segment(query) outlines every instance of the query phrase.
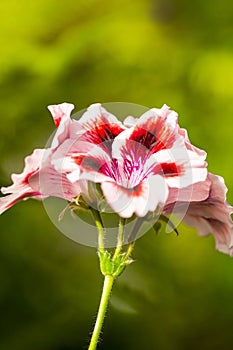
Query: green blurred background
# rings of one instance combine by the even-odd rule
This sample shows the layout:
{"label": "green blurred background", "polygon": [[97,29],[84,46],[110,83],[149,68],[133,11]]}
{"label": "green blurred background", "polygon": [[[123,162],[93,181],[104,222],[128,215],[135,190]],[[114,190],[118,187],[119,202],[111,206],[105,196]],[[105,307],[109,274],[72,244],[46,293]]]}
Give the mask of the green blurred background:
{"label": "green blurred background", "polygon": [[[10,173],[22,171],[24,156],[31,153],[33,148],[43,147],[54,127],[46,106],[53,103],[72,102],[78,111],[94,102],[122,101],[157,107],[165,103],[180,113],[180,124],[188,129],[192,142],[208,152],[209,170],[224,177],[229,188],[228,201],[233,203],[232,146],[233,110],[233,3],[229,0],[197,0],[192,2],[183,0],[126,0],[122,1],[92,0],[48,0],[33,1],[0,0],[0,21],[0,99],[1,103],[0,142],[0,184],[10,185]],[[215,251],[213,237],[199,238],[195,230],[180,226],[180,237],[163,233],[158,236],[148,234],[137,241],[134,257],[137,261],[117,280],[105,324],[103,336],[99,349],[145,349],[174,350],[197,349],[204,350],[231,349],[233,341],[233,259]],[[82,349],[87,346],[99,300],[102,283],[95,249],[78,245],[64,236],[53,226],[40,202],[29,200],[14,207],[0,218],[0,312],[0,350],[67,350]]]}

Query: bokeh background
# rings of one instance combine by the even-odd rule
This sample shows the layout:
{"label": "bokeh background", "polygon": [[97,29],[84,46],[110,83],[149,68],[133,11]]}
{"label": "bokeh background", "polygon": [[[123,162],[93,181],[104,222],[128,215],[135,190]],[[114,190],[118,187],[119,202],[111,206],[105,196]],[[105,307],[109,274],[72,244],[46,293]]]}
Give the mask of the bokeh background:
{"label": "bokeh background", "polygon": [[[0,185],[10,185],[10,173],[22,171],[24,156],[30,154],[33,148],[43,147],[54,128],[52,120],[46,109],[47,105],[66,101],[74,103],[79,111],[94,102],[122,101],[158,107],[165,103],[179,112],[180,124],[188,129],[192,143],[208,151],[209,170],[224,177],[229,188],[228,201],[233,203],[232,131],[233,127],[233,3],[229,0],[197,0],[192,2],[183,0],[121,0],[115,1],[99,0],[39,0],[0,0],[0,97],[1,107],[0,130]],[[204,350],[231,349],[233,341],[233,259],[215,251],[213,237],[200,238],[195,230],[181,226],[179,238],[172,234],[146,235],[137,241],[134,253],[135,263],[117,280],[105,324],[103,339],[98,349],[145,349],[174,350],[197,349]],[[79,245],[62,235],[50,222],[41,203],[33,199],[17,205],[0,217],[0,350],[63,350],[86,349],[94,322],[102,283],[95,249]]]}

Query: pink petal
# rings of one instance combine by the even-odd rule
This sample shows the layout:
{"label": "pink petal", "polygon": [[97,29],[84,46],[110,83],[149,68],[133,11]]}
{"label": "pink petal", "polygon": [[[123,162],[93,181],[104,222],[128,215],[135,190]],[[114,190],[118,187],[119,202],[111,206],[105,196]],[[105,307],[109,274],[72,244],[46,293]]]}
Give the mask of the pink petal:
{"label": "pink petal", "polygon": [[188,136],[187,130],[182,128],[179,128],[178,131],[179,135],[180,135],[184,138],[185,142],[185,144],[188,150],[195,152],[200,156],[204,158],[205,160],[207,153],[203,150],[202,150],[195,146],[191,144],[191,143]]}
{"label": "pink petal", "polygon": [[112,209],[122,217],[127,218],[131,217],[134,213],[138,216],[141,217],[145,216],[149,211],[153,212],[157,207],[162,205],[166,200],[168,193],[167,187],[162,177],[160,176],[153,176],[148,179],[142,182],[136,187],[131,189],[127,189],[114,183],[108,182],[103,182],[101,185],[104,195],[108,203]]}
{"label": "pink petal", "polygon": [[[184,146],[180,145],[175,142],[172,148],[168,150],[162,150],[152,155],[148,162],[151,164],[155,164],[153,171],[155,174],[158,173],[163,176],[164,176],[169,187],[180,188],[184,188],[188,186],[206,180],[207,174],[206,163],[203,156],[199,156],[197,153],[187,150]],[[170,165],[172,168],[176,167],[177,172],[172,173],[170,170]]]}
{"label": "pink petal", "polygon": [[80,133],[80,132],[82,128],[79,123],[79,122],[75,120],[70,118],[70,114],[74,107],[74,105],[65,103],[58,105],[47,106],[54,119],[56,127],[57,125],[57,130],[54,136],[51,145],[51,149],[55,149],[66,140],[70,138],[76,138],[78,133]]}
{"label": "pink petal", "polygon": [[65,103],[61,103],[63,104],[52,105],[48,106],[48,108],[51,113],[54,120],[55,126],[58,127],[62,121],[69,119],[71,113],[74,108],[74,106],[73,104]]}
{"label": "pink petal", "polygon": [[145,122],[152,114],[155,115],[159,116],[164,119],[164,123],[169,123],[174,129],[177,125],[178,114],[174,111],[170,110],[170,108],[165,104],[160,108],[153,108],[144,113],[140,118],[135,118],[131,116],[126,117],[123,123],[126,127],[132,127],[136,125],[134,124]]}
{"label": "pink petal", "polygon": [[169,194],[166,203],[166,207],[170,204],[174,204],[178,202],[199,202],[204,200],[209,196],[210,186],[211,183],[209,179],[207,179],[204,181],[195,183],[183,188],[169,188]]}
{"label": "pink petal", "polygon": [[43,157],[45,156],[46,150],[44,149],[35,149],[32,154],[26,157],[25,160],[25,166],[22,173],[18,174],[12,174],[12,178],[13,184],[10,186],[1,188],[1,192],[4,194],[8,194],[10,193],[17,192],[19,186],[25,185],[26,187],[28,184],[28,179],[34,174],[39,171]]}
{"label": "pink petal", "polygon": [[108,112],[98,103],[97,103],[90,106],[80,119],[79,122],[83,128],[82,135],[82,139],[79,141],[84,141],[89,142],[93,144],[105,144],[108,148],[108,143],[111,144],[115,137],[121,133],[125,128],[121,122],[112,114]]}
{"label": "pink petal", "polygon": [[33,197],[38,199],[42,198],[39,187],[39,182],[33,189],[29,183],[31,177],[38,173],[41,167],[42,159],[46,155],[47,150],[41,149],[35,149],[31,155],[25,158],[25,166],[23,172],[20,174],[13,174],[12,176],[13,184],[8,187],[1,187],[1,193],[10,195],[0,198],[0,213],[11,207],[19,201],[26,198]]}
{"label": "pink petal", "polygon": [[147,121],[149,119],[151,115],[158,116],[159,118],[163,120],[164,124],[169,124],[169,125],[172,129],[176,129],[177,125],[178,115],[175,111],[171,110],[170,109],[165,103],[161,108],[153,108],[142,115],[139,119],[139,123],[143,123]]}
{"label": "pink petal", "polygon": [[[87,157],[92,157],[96,156],[94,148],[97,147],[92,144],[93,143],[82,141],[81,142],[80,135],[75,138],[69,138],[64,141],[53,153],[51,161],[57,171],[62,172],[73,171],[77,170],[77,164],[79,167],[83,158]],[[100,147],[98,147],[99,151],[100,151]]]}
{"label": "pink petal", "polygon": [[[179,201],[172,206],[172,204],[166,205],[164,211],[167,213],[172,212],[178,214],[183,213],[185,207],[186,210],[186,214],[182,220],[188,225],[196,228],[201,236],[213,234],[216,242],[216,249],[222,252],[227,253],[232,256],[233,254],[233,223],[231,217],[231,213],[233,212],[233,208],[226,202],[226,194],[227,190],[223,178],[209,173],[205,184],[200,183],[198,188],[194,187],[194,191],[199,191],[204,197],[209,185],[209,193],[207,197],[199,201],[195,200],[187,202],[183,201]],[[198,199],[195,195],[194,199]]]}
{"label": "pink petal", "polygon": [[136,118],[132,116],[127,116],[129,117],[126,117],[123,123],[125,127],[126,126],[128,128],[132,127],[138,122],[138,118]]}
{"label": "pink petal", "polygon": [[174,131],[168,124],[164,123],[164,120],[156,115],[151,115],[146,121],[142,123],[139,118],[138,123],[134,127],[130,136],[129,139],[142,145],[148,149],[152,153],[158,152],[160,150],[168,148],[171,148],[176,138],[176,135]]}
{"label": "pink petal", "polygon": [[5,211],[10,208],[15,204],[21,200],[24,200],[29,198],[30,197],[36,198],[38,199],[42,199],[42,197],[40,193],[36,192],[34,192],[29,188],[25,186],[23,187],[24,186],[20,187],[22,188],[18,187],[18,191],[15,193],[10,194],[4,197],[1,197],[0,200],[0,215]]}
{"label": "pink petal", "polygon": [[[219,218],[213,218],[214,214],[210,214],[208,210],[203,206],[199,208],[201,212],[199,216],[195,211],[192,205],[191,205],[186,215],[183,220],[188,226],[195,227],[198,231],[201,236],[205,236],[211,234],[214,236],[216,243],[216,249],[222,252],[233,256],[233,225],[232,220],[228,217],[223,221]],[[221,216],[225,216],[224,211],[223,213],[224,208],[216,207],[216,213],[222,211]]]}
{"label": "pink petal", "polygon": [[133,126],[119,134],[115,139],[112,146],[112,151],[113,157],[118,159],[127,157],[129,154],[132,160],[132,154],[135,159],[143,158],[145,160],[152,154],[158,153],[159,151],[169,149],[178,144],[185,149],[183,137],[177,134],[177,115],[174,111],[169,111],[167,105],[160,110],[156,109],[152,109],[148,111],[139,118],[135,122],[128,118],[127,117],[126,122],[131,122]]}
{"label": "pink petal", "polygon": [[[72,183],[77,181],[82,178],[83,179],[95,182],[112,181],[111,177],[107,173],[107,167],[111,165],[112,160],[109,154],[102,147],[86,142],[80,142],[69,139],[59,146],[52,156],[51,162],[54,167],[58,172],[67,174],[67,177]],[[112,169],[112,175],[114,170]]]}
{"label": "pink petal", "polygon": [[55,169],[51,166],[49,166],[44,168],[37,174],[31,178],[29,182],[32,188],[39,183],[40,193],[44,196],[51,196],[61,198],[66,200],[71,201],[80,194],[81,190],[80,189],[79,182],[71,183],[67,178],[66,174],[62,174],[55,171]]}

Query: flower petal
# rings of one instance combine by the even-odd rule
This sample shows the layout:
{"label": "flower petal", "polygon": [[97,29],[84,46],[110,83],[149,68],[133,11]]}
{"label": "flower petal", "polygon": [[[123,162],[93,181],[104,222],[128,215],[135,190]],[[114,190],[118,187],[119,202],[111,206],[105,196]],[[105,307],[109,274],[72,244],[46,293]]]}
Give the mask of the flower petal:
{"label": "flower petal", "polygon": [[32,154],[26,157],[25,160],[25,166],[22,173],[18,174],[12,174],[11,179],[12,177],[13,184],[10,186],[1,188],[1,192],[4,194],[9,194],[18,191],[18,187],[23,185],[28,186],[28,181],[30,177],[34,174],[39,171],[43,157],[44,157],[47,150],[43,149],[35,149]]}
{"label": "flower petal", "polygon": [[50,105],[49,104],[48,109],[51,113],[54,120],[55,126],[57,127],[57,129],[61,122],[65,122],[63,121],[66,120],[70,118],[70,115],[73,109],[74,109],[74,105],[69,103],[63,103],[61,104],[54,105]]}
{"label": "flower petal", "polygon": [[[165,149],[169,149],[173,147],[175,142],[184,148],[184,139],[177,132],[177,114],[173,115],[173,112],[167,112],[167,109],[163,111],[155,109],[151,109],[141,116],[135,123],[130,119],[133,125],[132,127],[127,129],[118,135],[113,142],[112,149],[113,157],[119,159],[133,153],[135,159],[148,157],[153,154]],[[157,114],[160,112],[161,115]]]}
{"label": "flower petal", "polygon": [[45,196],[51,196],[61,198],[66,200],[71,201],[80,194],[81,190],[78,182],[73,183],[68,180],[66,175],[64,172],[63,174],[56,172],[52,166],[48,166],[43,168],[40,172],[31,178],[29,182],[32,188],[39,182],[40,193]]}
{"label": "flower petal", "polygon": [[207,179],[204,181],[195,183],[183,188],[175,188],[169,187],[169,194],[166,203],[166,207],[169,214],[169,205],[171,205],[170,213],[172,211],[172,207],[178,202],[199,202],[204,200],[208,198],[210,190],[210,187],[211,183],[209,179]]}
{"label": "flower petal", "polygon": [[[233,224],[231,216],[233,209],[226,201],[226,194],[227,190],[223,178],[210,173],[209,173],[206,181],[208,186],[209,182],[210,182],[209,196],[205,199],[200,201],[191,201],[188,206],[186,202],[177,202],[173,208],[172,205],[165,206],[165,213],[171,212],[171,210],[179,216],[179,213],[185,214],[183,221],[188,225],[196,228],[201,236],[213,234],[216,242],[216,249],[233,256]],[[202,192],[202,186],[200,183],[200,192]],[[185,208],[186,214],[183,209]]]}
{"label": "flower petal", "polygon": [[43,149],[35,149],[31,155],[25,158],[25,166],[23,172],[20,174],[12,174],[13,185],[1,188],[1,192],[8,195],[0,199],[0,215],[4,211],[11,207],[19,201],[26,198],[33,197],[38,199],[42,199],[42,195],[41,195],[38,182],[34,188],[32,188],[29,183],[31,177],[38,173],[41,167],[42,159],[46,155],[47,150]]}
{"label": "flower petal", "polygon": [[22,200],[23,200],[27,199],[31,197],[39,199],[42,199],[42,197],[40,193],[38,192],[34,192],[29,188],[25,186],[20,186],[22,187],[18,187],[18,191],[16,192],[0,198],[0,215],[8,209],[10,208],[18,202]]}
{"label": "flower petal", "polygon": [[148,179],[142,182],[136,187],[131,189],[127,189],[114,183],[108,182],[103,182],[101,185],[104,195],[108,203],[112,209],[122,217],[127,218],[131,217],[134,213],[138,216],[141,217],[145,216],[149,211],[153,212],[157,207],[162,205],[166,200],[168,193],[167,187],[165,182],[161,176],[153,176]]}
{"label": "flower petal", "polygon": [[51,146],[52,149],[55,149],[60,145],[67,139],[72,138],[76,138],[78,133],[80,132],[82,128],[81,127],[78,121],[70,118],[70,114],[73,109],[74,109],[74,105],[73,104],[63,103],[63,104],[47,106],[52,115],[57,129],[52,141]]}
{"label": "flower petal", "polygon": [[168,150],[162,150],[152,155],[147,164],[155,164],[151,171],[155,174],[159,174],[165,177],[167,183],[169,187],[179,188],[183,188],[188,186],[206,180],[207,174],[206,163],[204,159],[204,156],[200,156],[196,153],[188,150],[184,147],[176,146],[176,143],[174,143],[174,147]]}
{"label": "flower petal", "polygon": [[197,147],[191,144],[190,140],[189,139],[187,130],[182,128],[178,128],[178,133],[184,138],[185,142],[185,144],[188,150],[195,152],[201,157],[203,157],[205,159],[207,154],[204,150],[200,149]]}
{"label": "flower petal", "polygon": [[108,148],[111,144],[116,136],[120,134],[125,128],[121,122],[112,114],[108,112],[98,103],[91,105],[83,115],[78,122],[82,125],[83,130],[82,131],[82,137],[79,142],[85,142],[83,141],[89,142],[93,144],[102,144]]}
{"label": "flower petal", "polygon": [[138,120],[139,119],[132,116],[127,116],[129,117],[126,117],[123,123],[125,127],[126,126],[128,128],[133,127],[136,123],[137,125]]}
{"label": "flower petal", "polygon": [[108,181],[112,181],[111,177],[114,176],[114,168],[112,168],[112,160],[110,155],[100,146],[96,145],[96,146],[88,142],[75,142],[71,138],[62,144],[54,153],[51,160],[51,163],[58,172],[67,174],[67,178],[72,182],[77,181],[82,178],[82,179],[89,180],[95,182]]}

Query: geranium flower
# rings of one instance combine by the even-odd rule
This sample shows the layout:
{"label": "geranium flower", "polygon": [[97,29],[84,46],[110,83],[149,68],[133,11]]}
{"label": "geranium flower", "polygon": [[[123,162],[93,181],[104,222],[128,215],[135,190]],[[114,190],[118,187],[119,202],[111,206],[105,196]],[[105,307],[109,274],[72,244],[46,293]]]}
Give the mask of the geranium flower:
{"label": "geranium flower", "polygon": [[[207,173],[205,159],[205,153],[198,154],[185,146],[186,139],[178,131],[177,114],[165,106],[161,109],[152,109],[141,116],[138,120],[134,119],[129,128],[123,127],[115,117],[109,114],[98,103],[91,106],[83,117],[79,121],[84,127],[88,126],[90,130],[75,139],[69,139],[54,153],[52,162],[58,171],[67,173],[67,177],[74,183],[82,179],[101,184],[102,191],[106,200],[113,210],[121,216],[126,218],[131,217],[134,213],[138,216],[143,217],[150,211],[154,211],[157,207],[165,203],[168,195],[168,186],[175,188],[182,188],[194,183],[205,180]],[[130,117],[125,120],[125,126],[129,126]]]}
{"label": "geranium flower", "polygon": [[[182,194],[182,189],[180,192],[180,200],[178,200],[172,190],[167,201],[167,203],[164,209],[164,214],[174,213],[178,215],[182,214],[182,221],[189,226],[196,228],[201,236],[205,236],[211,234],[214,236],[216,243],[216,249],[222,252],[233,256],[233,224],[231,216],[233,212],[233,207],[226,202],[226,198],[227,188],[222,177],[209,173],[207,179],[203,183],[198,184],[198,188],[193,188],[193,195],[190,201],[185,201],[185,193]],[[174,201],[172,203],[172,197]]]}
{"label": "geranium flower", "polygon": [[[157,217],[169,224],[169,219],[165,215],[175,213],[188,225],[196,227],[203,236],[213,233],[217,249],[233,256],[233,223],[231,217],[233,209],[226,201],[227,189],[222,178],[212,174],[207,174],[206,152],[192,145],[186,130],[179,127],[177,113],[170,110],[165,104],[161,109],[151,108],[138,119],[130,116],[122,123],[99,104],[91,105],[78,121],[69,117],[74,107],[71,103],[48,106],[57,129],[49,148],[37,149],[29,156],[25,158],[25,166],[22,174],[12,174],[13,185],[0,189],[7,196],[0,198],[0,214],[22,199],[33,198],[42,199],[50,196],[62,198],[70,202],[67,207],[73,210],[91,212],[98,232],[98,253],[101,271],[105,278],[98,314],[89,349],[96,349],[113,282],[133,260],[130,256],[143,221]],[[116,247],[114,252],[106,250],[105,227],[101,209],[106,203],[118,217],[118,229]],[[125,233],[126,219],[134,216],[137,216],[125,246]],[[160,228],[160,222],[155,224]],[[64,213],[63,209],[60,219]]]}

